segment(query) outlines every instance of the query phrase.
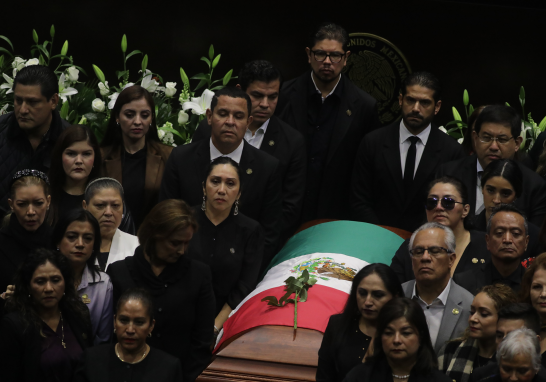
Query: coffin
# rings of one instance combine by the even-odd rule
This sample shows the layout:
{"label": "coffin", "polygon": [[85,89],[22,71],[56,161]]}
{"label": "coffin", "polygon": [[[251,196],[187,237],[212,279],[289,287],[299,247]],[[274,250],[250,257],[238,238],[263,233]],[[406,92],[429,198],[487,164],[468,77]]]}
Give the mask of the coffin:
{"label": "coffin", "polygon": [[[318,363],[318,352],[329,316],[339,312],[343,309],[351,282],[342,271],[347,270],[354,273],[367,263],[378,262],[389,264],[394,253],[410,233],[396,228],[375,226],[364,223],[341,221],[320,220],[305,224],[273,260],[263,279],[252,294],[240,304],[225,324],[222,336],[217,345],[212,362],[196,381],[254,381],[265,382],[296,381],[315,381],[316,370]],[[265,302],[258,302],[265,294],[282,295],[281,288],[273,279],[282,280],[288,262],[292,273],[305,268],[322,280],[309,289],[308,301],[298,304],[298,329],[294,339],[293,317],[293,305],[280,308],[267,306]],[[343,263],[336,262],[338,254],[360,257],[352,263],[350,258]],[[331,285],[341,285],[345,293],[337,294],[328,293]],[[338,273],[331,271],[339,264]],[[269,284],[277,288],[267,289]]]}

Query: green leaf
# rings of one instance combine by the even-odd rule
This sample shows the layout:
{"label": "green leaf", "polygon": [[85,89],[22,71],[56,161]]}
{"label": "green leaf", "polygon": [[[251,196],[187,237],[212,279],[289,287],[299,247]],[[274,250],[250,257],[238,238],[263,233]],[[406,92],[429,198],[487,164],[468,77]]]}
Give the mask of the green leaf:
{"label": "green leaf", "polygon": [[145,73],[148,63],[148,58],[147,53],[143,58],[141,65],[142,72]]}
{"label": "green leaf", "polygon": [[38,35],[35,29],[33,29],[33,42],[34,40],[35,44],[39,44],[38,43],[39,40]]}
{"label": "green leaf", "polygon": [[46,40],[42,45],[44,49],[47,49],[47,45],[49,44],[49,41]]}
{"label": "green leaf", "polygon": [[189,80],[185,72],[181,66],[180,69],[180,73],[182,81],[184,85],[184,86],[189,88]]}
{"label": "green leaf", "polygon": [[62,47],[61,52],[61,54],[62,56],[66,56],[68,49],[68,40],[66,40]]}
{"label": "green leaf", "polygon": [[538,126],[538,127],[541,132],[545,130],[546,126],[546,117],[543,118],[543,119]]}
{"label": "green leaf", "polygon": [[191,79],[201,79],[208,80],[210,75],[207,73],[208,74],[203,73],[199,73],[199,74],[192,76]]}
{"label": "green leaf", "polygon": [[505,102],[505,105],[510,107],[510,104],[507,102]]}
{"label": "green leaf", "polygon": [[274,296],[266,296],[268,297],[264,297],[261,301],[263,301],[261,302],[268,301],[268,305],[272,305],[279,306],[279,304],[277,298]]}
{"label": "green leaf", "polygon": [[214,48],[212,44],[211,45],[209,49],[209,59],[212,60],[214,56]]}
{"label": "green leaf", "polygon": [[49,53],[46,49],[45,50],[43,46],[39,45],[35,45],[32,47],[36,48],[43,54],[47,57],[49,58]]}
{"label": "green leaf", "polygon": [[213,87],[208,90],[210,90],[214,92],[215,90],[219,90],[225,87],[223,86],[215,86],[217,87]]}
{"label": "green leaf", "polygon": [[522,100],[524,104],[525,102],[525,91],[523,86],[521,86],[519,96],[520,100]]}
{"label": "green leaf", "polygon": [[158,129],[166,131],[173,133],[175,135],[180,136],[178,137],[183,138],[183,136],[176,130],[165,126]]}
{"label": "green leaf", "polygon": [[445,127],[453,125],[457,125],[457,128],[462,127],[467,127],[467,124],[464,122],[459,121],[457,120],[453,120],[455,121],[451,121],[446,124]]}
{"label": "green leaf", "polygon": [[208,65],[210,68],[211,62],[208,58],[205,57],[201,57],[201,60],[205,61]]}
{"label": "green leaf", "polygon": [[99,80],[104,83],[105,82],[105,78],[104,74],[97,66],[93,64],[93,66],[92,64],[95,73]]}
{"label": "green leaf", "polygon": [[307,283],[307,282],[309,279],[309,273],[306,268],[302,273],[301,278],[303,283]]}
{"label": "green leaf", "polygon": [[53,24],[50,29],[50,35],[52,39],[54,38],[55,34],[55,28]]}
{"label": "green leaf", "polygon": [[13,45],[10,40],[6,37],[2,35],[0,35],[0,39],[2,39],[6,41],[10,46],[13,52],[14,48]]}
{"label": "green leaf", "polygon": [[305,302],[307,300],[308,294],[307,289],[303,289],[300,294],[299,297],[299,302]]}
{"label": "green leaf", "polygon": [[206,80],[201,80],[195,89],[194,89],[195,91],[199,89],[204,86],[207,82]]}
{"label": "green leaf", "polygon": [[474,108],[471,104],[469,107],[469,115],[472,115],[473,111],[474,113]]}
{"label": "green leaf", "polygon": [[220,53],[218,56],[216,56],[212,63],[212,68],[214,69],[217,65],[220,59],[221,55]]}
{"label": "green leaf", "polygon": [[120,79],[128,73],[130,71],[116,71],[116,72],[118,79]]}
{"label": "green leaf", "polygon": [[466,107],[469,103],[469,98],[468,91],[465,89],[463,93],[463,103]]}
{"label": "green leaf", "polygon": [[134,55],[138,54],[142,54],[142,52],[138,50],[134,50],[134,51],[127,55],[125,59],[126,63],[128,59]]}
{"label": "green leaf", "polygon": [[224,77],[222,82],[225,87],[229,82],[231,79],[233,71],[233,69],[229,70]]}
{"label": "green leaf", "polygon": [[313,286],[317,281],[317,279],[313,278],[308,281],[309,286]]}
{"label": "green leaf", "polygon": [[68,102],[64,102],[62,105],[60,112],[60,114],[61,118],[66,120],[68,115],[69,109],[69,104]]}
{"label": "green leaf", "polygon": [[122,38],[121,45],[121,49],[124,54],[127,50],[127,39],[125,33]]}
{"label": "green leaf", "polygon": [[11,57],[13,57],[13,54],[6,49],[2,47],[0,47],[0,52],[5,52]]}
{"label": "green leaf", "polygon": [[0,71],[3,66],[4,62],[4,55],[1,55],[0,58]]}

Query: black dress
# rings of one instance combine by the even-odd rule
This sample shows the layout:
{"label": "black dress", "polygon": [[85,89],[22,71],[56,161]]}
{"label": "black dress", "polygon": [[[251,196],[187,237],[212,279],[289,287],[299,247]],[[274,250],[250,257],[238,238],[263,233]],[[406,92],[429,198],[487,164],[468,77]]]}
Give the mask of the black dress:
{"label": "black dress", "polygon": [[131,212],[137,232],[146,215],[145,206],[143,202],[145,199],[145,184],[146,164],[147,148],[145,147],[133,154],[131,154],[123,150],[122,159],[122,184],[124,191],[124,197],[128,208]]}
{"label": "black dress", "polygon": [[324,334],[321,346],[318,353],[319,357],[316,378],[316,382],[342,382],[351,369],[362,363],[364,357],[373,339],[360,331],[359,326],[359,318],[354,319],[349,328],[345,327],[341,314],[331,316]]}
{"label": "black dress", "polygon": [[150,381],[157,382],[183,382],[180,360],[158,349],[150,347],[150,351],[144,360],[135,364],[131,364],[123,362],[116,356],[115,349],[115,345],[109,344],[105,344],[88,349],[84,354],[83,358],[76,372],[74,382],[146,382]]}
{"label": "black dress", "polygon": [[154,317],[156,322],[151,338],[147,339],[148,344],[179,358],[182,365],[184,381],[193,382],[209,363],[211,355],[210,347],[212,340],[215,316],[214,311],[215,303],[209,266],[183,256],[174,264],[167,266],[159,276],[154,275],[149,262],[145,259],[143,249],[139,246],[135,251],[135,255],[116,262],[110,265],[107,271],[114,286],[114,298],[115,304],[124,290],[135,287],[143,287],[150,291],[154,300]]}
{"label": "black dress", "polygon": [[[486,245],[485,236],[485,232],[470,230],[470,241],[460,259],[454,272],[455,274],[474,269],[487,262],[491,257]],[[401,283],[403,283],[415,279],[412,266],[412,262],[408,247],[410,239],[406,239],[396,252],[393,258],[390,266],[396,273]]]}
{"label": "black dress", "polygon": [[218,314],[226,302],[233,309],[255,288],[259,273],[263,252],[263,238],[259,223],[240,213],[236,215],[231,214],[222,222],[216,226],[211,222],[200,208],[193,208],[199,224],[199,229],[194,235],[189,244],[187,256],[206,264],[210,267],[212,274],[212,281],[216,303],[216,314]]}
{"label": "black dress", "polygon": [[[367,362],[357,366],[352,369],[344,380],[344,382],[388,382],[393,381],[392,371],[386,359],[382,358],[374,361],[375,362]],[[437,369],[433,368],[429,374],[420,374],[412,371],[408,380],[408,382],[453,382],[450,378]]]}
{"label": "black dress", "polygon": [[[24,227],[20,225],[15,215],[12,214],[8,225],[0,230],[0,294],[6,291],[7,286],[13,284],[13,278],[17,269],[29,253],[38,248],[50,248],[50,243],[51,227],[45,222],[34,232],[27,231]],[[2,311],[4,300],[0,298],[0,312]]]}
{"label": "black dress", "polygon": [[67,193],[63,190],[61,190],[59,203],[57,207],[57,211],[58,217],[57,221],[62,221],[75,212],[83,209],[82,203],[84,199],[85,194],[79,195],[72,195]]}

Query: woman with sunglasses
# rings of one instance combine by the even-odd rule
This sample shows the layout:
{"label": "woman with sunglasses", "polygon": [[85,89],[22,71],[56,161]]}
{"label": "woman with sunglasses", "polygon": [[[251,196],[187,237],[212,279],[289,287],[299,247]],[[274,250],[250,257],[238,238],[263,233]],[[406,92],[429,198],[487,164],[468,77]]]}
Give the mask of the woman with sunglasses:
{"label": "woman with sunglasses", "polygon": [[[450,227],[455,234],[456,242],[456,258],[451,271],[453,275],[480,266],[490,258],[486,245],[484,232],[470,230],[469,218],[470,206],[467,201],[468,195],[465,185],[460,181],[451,177],[443,177],[432,181],[429,185],[425,204],[427,221],[434,222]],[[400,246],[392,260],[391,267],[397,274],[401,283],[414,279],[411,257],[408,250],[409,238]]]}

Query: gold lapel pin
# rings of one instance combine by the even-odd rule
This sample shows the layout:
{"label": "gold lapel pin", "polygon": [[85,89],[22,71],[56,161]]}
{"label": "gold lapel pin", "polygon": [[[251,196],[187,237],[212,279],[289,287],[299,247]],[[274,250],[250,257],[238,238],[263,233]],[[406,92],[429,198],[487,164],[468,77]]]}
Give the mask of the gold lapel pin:
{"label": "gold lapel pin", "polygon": [[92,301],[91,300],[88,296],[87,294],[83,294],[82,297],[82,299],[83,303],[88,304]]}
{"label": "gold lapel pin", "polygon": [[480,259],[480,261],[482,264],[486,262],[485,261],[484,259]]}
{"label": "gold lapel pin", "polygon": [[346,112],[348,116],[351,116],[352,114],[351,110],[347,110]]}
{"label": "gold lapel pin", "polygon": [[472,261],[472,263],[476,264],[477,262],[478,264],[478,259],[477,258],[473,258]]}
{"label": "gold lapel pin", "polygon": [[270,140],[269,143],[270,146],[272,146],[276,143],[272,140]]}
{"label": "gold lapel pin", "polygon": [[252,168],[251,170],[250,168],[246,170],[246,172],[248,175],[252,174],[253,170],[252,172]]}
{"label": "gold lapel pin", "polygon": [[230,253],[234,254],[235,253],[235,249],[234,248],[230,248]]}
{"label": "gold lapel pin", "polygon": [[454,308],[452,311],[453,314],[458,315],[460,312],[458,309]]}

